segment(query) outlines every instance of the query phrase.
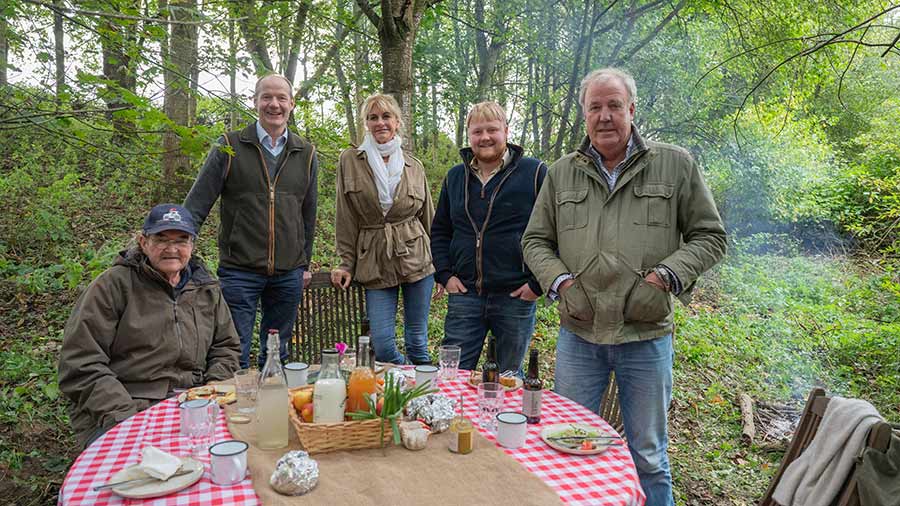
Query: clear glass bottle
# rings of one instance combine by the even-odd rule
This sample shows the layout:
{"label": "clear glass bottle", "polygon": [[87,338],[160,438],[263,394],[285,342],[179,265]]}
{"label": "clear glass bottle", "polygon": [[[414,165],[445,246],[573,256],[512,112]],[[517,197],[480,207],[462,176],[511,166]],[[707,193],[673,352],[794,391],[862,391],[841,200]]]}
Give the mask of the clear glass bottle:
{"label": "clear glass bottle", "polygon": [[267,360],[259,376],[256,413],[257,417],[257,424],[258,446],[262,449],[276,449],[288,446],[289,428],[289,417],[288,413],[289,399],[287,381],[280,358],[280,340],[278,331],[270,328],[267,339]]}
{"label": "clear glass bottle", "polygon": [[377,400],[373,397],[376,391],[376,378],[369,362],[369,336],[363,335],[358,338],[359,345],[357,352],[357,366],[351,373],[348,385],[348,396],[346,410],[347,414],[357,411],[369,411],[369,407],[367,399],[371,398],[373,403]]}
{"label": "clear glass bottle", "polygon": [[313,405],[313,423],[331,423],[342,422],[344,418],[345,405],[347,392],[346,385],[340,370],[340,358],[336,349],[325,349],[322,353],[321,369],[314,388]]}

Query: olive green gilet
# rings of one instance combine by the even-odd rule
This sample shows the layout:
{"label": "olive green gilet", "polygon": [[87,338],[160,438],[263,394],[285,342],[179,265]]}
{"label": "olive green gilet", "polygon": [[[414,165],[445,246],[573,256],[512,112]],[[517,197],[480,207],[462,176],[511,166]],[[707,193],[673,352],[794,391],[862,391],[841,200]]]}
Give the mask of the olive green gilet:
{"label": "olive green gilet", "polygon": [[225,182],[221,195],[221,223],[218,243],[221,266],[251,271],[267,275],[280,274],[309,263],[305,253],[305,241],[313,239],[305,237],[302,208],[311,177],[311,169],[314,147],[293,133],[289,133],[283,152],[278,158],[279,166],[271,179],[254,124],[250,123],[247,129],[226,133],[226,142],[235,152],[229,159]]}

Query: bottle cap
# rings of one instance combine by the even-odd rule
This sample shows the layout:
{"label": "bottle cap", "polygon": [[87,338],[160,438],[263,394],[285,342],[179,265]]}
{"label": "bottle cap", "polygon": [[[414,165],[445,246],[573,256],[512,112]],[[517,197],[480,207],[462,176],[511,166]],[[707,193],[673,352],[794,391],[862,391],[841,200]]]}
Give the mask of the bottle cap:
{"label": "bottle cap", "polygon": [[365,335],[363,335],[358,337],[358,343],[361,344],[369,344],[370,342],[370,337]]}

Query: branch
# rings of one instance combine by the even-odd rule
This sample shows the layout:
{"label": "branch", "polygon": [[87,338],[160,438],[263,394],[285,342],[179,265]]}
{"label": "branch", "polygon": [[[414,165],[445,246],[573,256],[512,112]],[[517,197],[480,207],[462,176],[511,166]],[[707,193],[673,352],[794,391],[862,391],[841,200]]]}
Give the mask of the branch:
{"label": "branch", "polygon": [[381,25],[381,19],[376,12],[372,9],[367,0],[357,0],[357,4],[361,10],[366,16],[373,24],[378,29]]}
{"label": "branch", "polygon": [[654,39],[667,24],[676,16],[679,11],[685,4],[685,0],[681,0],[679,4],[675,6],[671,12],[654,28],[654,30],[638,43],[630,52],[626,57],[618,60],[619,62],[631,60],[644,46]]}
{"label": "branch", "polygon": [[[295,94],[295,101],[306,100],[312,89],[323,76],[325,71],[338,54],[341,44],[350,30],[343,24],[339,24],[338,29],[335,35],[335,40],[329,48],[323,60],[316,69],[311,77],[306,80],[299,85],[298,90]],[[353,18],[353,23],[357,20],[361,12],[358,11]]]}
{"label": "branch", "polygon": [[38,0],[22,0],[26,3],[44,7],[60,14],[65,13],[79,14],[87,16],[109,18],[136,21],[141,21],[174,25],[202,25],[232,21],[240,21],[244,19],[243,17],[220,20],[196,21],[161,20],[157,18],[119,14],[111,12],[86,10],[61,6]]}

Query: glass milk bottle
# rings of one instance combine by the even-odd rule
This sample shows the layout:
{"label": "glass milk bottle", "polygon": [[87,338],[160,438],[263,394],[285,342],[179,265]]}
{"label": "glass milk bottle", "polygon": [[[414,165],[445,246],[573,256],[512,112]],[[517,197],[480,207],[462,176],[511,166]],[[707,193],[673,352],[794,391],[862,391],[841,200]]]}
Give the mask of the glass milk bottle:
{"label": "glass milk bottle", "polygon": [[322,360],[320,373],[314,387],[313,408],[313,423],[335,423],[344,421],[345,403],[347,394],[346,385],[340,370],[340,358],[336,349],[328,349],[322,351]]}
{"label": "glass milk bottle", "polygon": [[288,413],[289,399],[287,382],[280,358],[280,341],[278,331],[271,328],[268,333],[267,344],[267,360],[259,377],[256,412],[257,422],[258,447],[262,449],[276,449],[288,446],[289,428],[289,417]]}

